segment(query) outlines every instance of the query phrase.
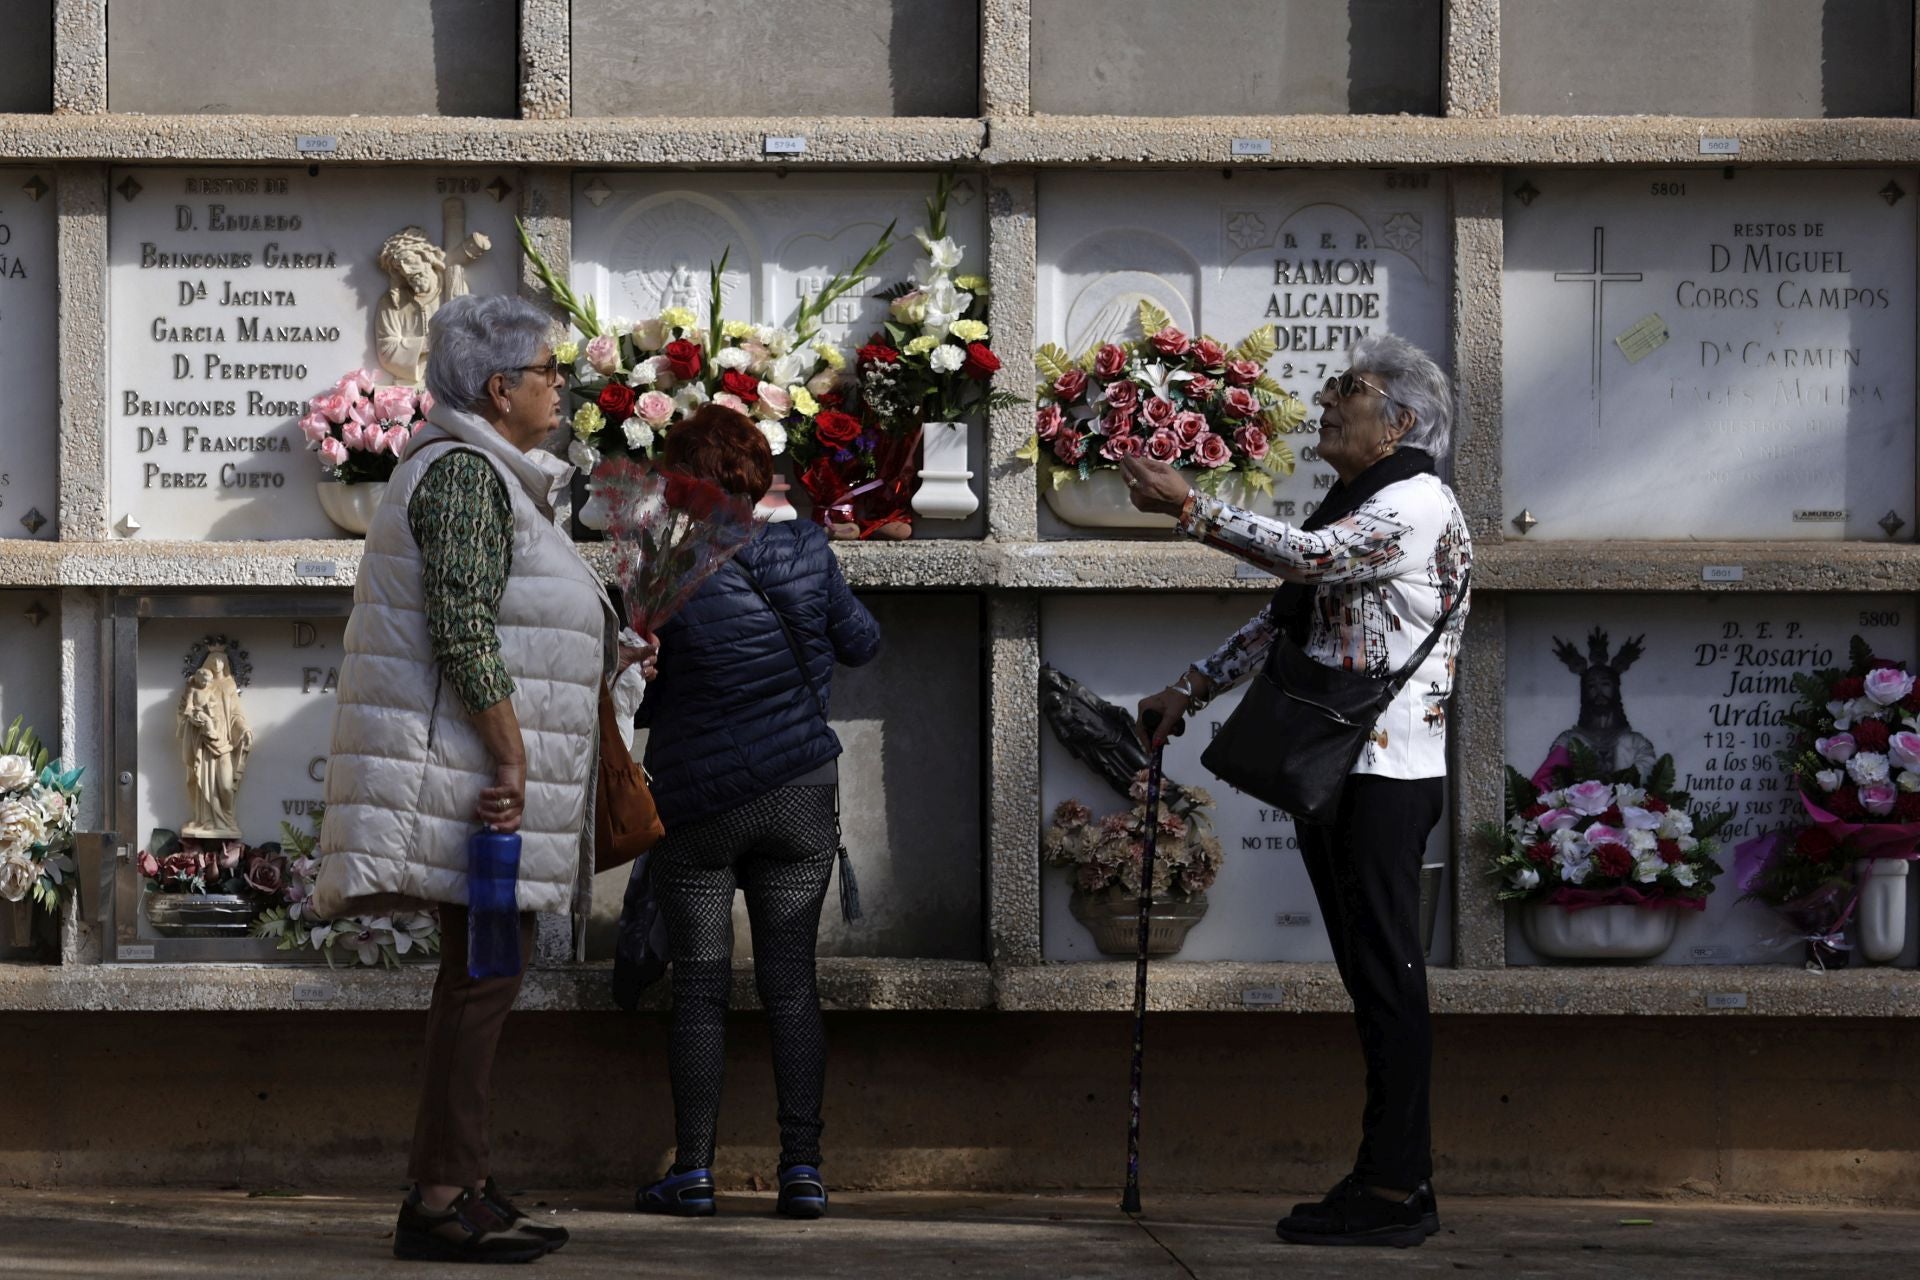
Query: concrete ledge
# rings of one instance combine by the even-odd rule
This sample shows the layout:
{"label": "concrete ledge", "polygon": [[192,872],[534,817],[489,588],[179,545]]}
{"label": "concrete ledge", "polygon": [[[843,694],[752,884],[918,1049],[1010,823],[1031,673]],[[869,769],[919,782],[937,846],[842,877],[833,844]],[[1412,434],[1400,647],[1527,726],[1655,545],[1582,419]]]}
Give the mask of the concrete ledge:
{"label": "concrete ledge", "polygon": [[[197,115],[54,115],[0,114],[0,155],[26,160],[81,160],[193,162],[372,163],[559,165],[776,165],[788,168],[942,164],[977,160],[984,139],[985,123],[977,118],[912,117],[712,118],[614,118],[527,120],[433,117]],[[763,139],[768,135],[805,137],[805,153],[766,156]],[[321,159],[299,152],[298,138],[332,136],[337,145]]]}
{"label": "concrete ledge", "polygon": [[[430,997],[436,966],[426,963],[407,965],[397,971],[300,965],[0,965],[0,1012],[94,1011],[129,1012],[204,1011],[237,1012],[308,1010],[332,1012],[374,1012],[425,1009]],[[822,957],[817,966],[823,1007],[833,1011],[968,1010],[990,1007],[992,986],[988,968],[983,962]],[[536,1012],[618,1012],[608,996],[610,965],[530,969],[516,1008]],[[759,1008],[750,966],[736,966],[731,1003],[735,1009]],[[666,982],[649,992],[643,1008],[658,1010],[670,1007]]]}
{"label": "concrete ledge", "polygon": [[[1347,164],[1407,166],[1482,165],[1720,165],[1725,160],[1700,154],[1701,137],[1740,139],[1739,165],[1910,165],[1920,159],[1920,121],[1909,119],[1767,119],[1646,116],[1615,117],[1509,116],[1500,117],[1302,116],[1224,117],[1037,116],[992,119],[984,162],[990,165],[1109,164],[1119,166],[1226,165],[1260,167]],[[1230,154],[1234,138],[1266,138],[1274,144],[1271,156],[1252,158]]]}
{"label": "concrete ledge", "polygon": [[[1476,589],[1522,591],[1607,590],[1612,591],[1811,592],[1913,592],[1920,584],[1920,545],[1904,542],[1780,542],[1678,543],[1630,542],[1531,542],[1510,538],[1475,545]],[[1704,582],[1703,569],[1709,566],[1738,566],[1743,576],[1739,582]]]}
{"label": "concrete ledge", "polygon": [[[1816,974],[1792,965],[1763,966],[1546,966],[1483,970],[1429,969],[1430,1003],[1435,1014],[1481,1015],[1791,1017],[1920,1017],[1920,970],[1872,969]],[[1351,1008],[1332,964],[1253,964],[1169,961],[1150,968],[1149,1008],[1169,1012],[1344,1012]],[[1132,1008],[1134,968],[1131,963],[1099,962],[998,970],[995,975],[995,1007],[1014,1012],[1123,1011]],[[1708,995],[1745,995],[1746,1008],[1708,1010]]]}

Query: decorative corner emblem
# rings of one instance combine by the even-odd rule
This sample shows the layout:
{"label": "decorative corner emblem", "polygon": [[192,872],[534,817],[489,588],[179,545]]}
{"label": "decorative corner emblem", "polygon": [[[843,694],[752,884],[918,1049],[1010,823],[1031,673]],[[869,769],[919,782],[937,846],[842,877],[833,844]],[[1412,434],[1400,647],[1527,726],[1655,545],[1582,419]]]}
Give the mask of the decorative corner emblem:
{"label": "decorative corner emblem", "polygon": [[502,177],[497,176],[493,181],[484,188],[497,202],[503,202],[508,195],[515,189]]}
{"label": "decorative corner emblem", "polygon": [[130,204],[144,189],[130,173],[116,189]]}
{"label": "decorative corner emblem", "polygon": [[36,628],[40,625],[51,615],[41,602],[35,600],[24,612],[23,616]]}
{"label": "decorative corner emblem", "polygon": [[1890,510],[1877,522],[1889,538],[1894,538],[1906,523],[1895,510]]}
{"label": "decorative corner emblem", "polygon": [[975,184],[971,178],[963,178],[955,183],[950,193],[950,202],[957,206],[964,207],[970,203],[976,194]]}
{"label": "decorative corner emblem", "polygon": [[1897,204],[1906,194],[1896,181],[1890,179],[1884,187],[1877,193],[1891,206]]}
{"label": "decorative corner emblem", "polygon": [[1524,206],[1529,207],[1542,193],[1528,180],[1515,190],[1514,195]]}
{"label": "decorative corner emblem", "polygon": [[596,175],[583,190],[583,194],[597,208],[604,204],[615,192],[600,178]]}
{"label": "decorative corner emblem", "polygon": [[131,537],[139,531],[142,525],[133,515],[128,514],[119,521],[116,527],[123,537]]}
{"label": "decorative corner emblem", "polygon": [[37,534],[42,527],[47,523],[46,517],[35,508],[31,508],[20,520],[20,524],[26,528],[30,534]]}
{"label": "decorative corner emblem", "polygon": [[1527,535],[1538,523],[1537,518],[1531,513],[1530,509],[1524,509],[1511,521],[1521,535]]}
{"label": "decorative corner emblem", "polygon": [[52,188],[40,175],[34,174],[22,187],[36,203],[43,198]]}

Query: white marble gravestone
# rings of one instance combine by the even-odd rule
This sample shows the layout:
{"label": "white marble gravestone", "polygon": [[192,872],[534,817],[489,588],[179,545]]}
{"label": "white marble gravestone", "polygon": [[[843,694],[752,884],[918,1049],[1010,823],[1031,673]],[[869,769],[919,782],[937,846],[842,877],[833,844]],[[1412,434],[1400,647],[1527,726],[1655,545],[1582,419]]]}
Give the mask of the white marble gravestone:
{"label": "white marble gravestone", "polygon": [[[1220,877],[1208,892],[1208,913],[1190,932],[1177,960],[1331,961],[1319,908],[1298,853],[1291,818],[1213,777],[1199,762],[1210,736],[1238,704],[1240,689],[1225,694],[1192,719],[1185,734],[1170,741],[1164,756],[1166,776],[1212,794],[1211,820],[1225,853]],[[1097,695],[1132,712],[1140,698],[1164,686],[1189,663],[1203,658],[1265,604],[1264,593],[1049,598],[1042,603],[1042,660],[1089,686]],[[1062,801],[1080,799],[1100,817],[1128,806],[1094,771],[1068,753],[1042,718],[1041,793],[1043,831]],[[1070,913],[1071,884],[1068,870],[1042,865],[1042,949],[1048,961],[1102,960],[1088,932]],[[1429,959],[1443,965],[1451,953],[1450,887],[1444,888]],[[1448,862],[1448,826],[1443,820],[1428,843],[1427,863]]]}
{"label": "white marble gravestone", "polygon": [[53,592],[18,590],[0,590],[0,733],[18,717],[35,730],[49,751],[58,754],[61,744],[61,624],[58,595]]}
{"label": "white marble gravestone", "polygon": [[1520,172],[1508,176],[1505,213],[1503,473],[1506,517],[1532,514],[1531,538],[1878,539],[1914,532],[1915,213],[1920,180],[1910,171],[1665,170],[1632,172]]}
{"label": "white marble gravestone", "polygon": [[[1670,596],[1519,597],[1508,603],[1506,730],[1508,763],[1530,775],[1545,758],[1555,738],[1579,720],[1581,679],[1556,653],[1556,639],[1574,646],[1573,662],[1593,662],[1592,633],[1598,627],[1607,637],[1604,664],[1618,673],[1621,704],[1633,731],[1648,739],[1654,752],[1673,754],[1681,785],[1700,805],[1738,805],[1739,814],[1722,832],[1721,875],[1704,913],[1683,913],[1676,942],[1660,960],[1665,963],[1764,963],[1800,960],[1799,945],[1765,946],[1788,933],[1775,913],[1757,904],[1737,904],[1732,847],[1752,836],[1775,828],[1800,811],[1788,778],[1772,754],[1787,738],[1779,719],[1795,702],[1790,679],[1794,672],[1847,665],[1849,637],[1861,634],[1880,656],[1913,661],[1920,602],[1911,596],[1757,596],[1726,594],[1706,599]],[[1515,927],[1509,928],[1508,955],[1515,963],[1536,961]],[[1631,642],[1639,649],[1623,666],[1620,647]]]}
{"label": "white marble gravestone", "polygon": [[243,708],[255,739],[236,807],[243,837],[249,845],[281,840],[282,821],[305,833],[311,830],[311,814],[322,802],[345,621],[344,617],[151,619],[141,623],[137,667],[137,781],[132,838],[143,847],[155,827],[178,831],[186,816],[185,766],[177,732],[177,709],[187,672],[197,665],[209,638],[226,636]]}
{"label": "white marble gravestone", "polygon": [[[1101,341],[1138,337],[1137,304],[1147,298],[1169,312],[1178,327],[1234,344],[1261,325],[1274,324],[1280,345],[1267,370],[1284,388],[1306,400],[1347,365],[1346,352],[1365,333],[1391,329],[1426,349],[1443,367],[1450,366],[1451,247],[1444,176],[1422,172],[1376,171],[1337,174],[1241,171],[1230,173],[1049,173],[1039,179],[1037,341],[1062,345],[1076,356]],[[1295,475],[1276,484],[1275,511],[1288,519],[1309,515],[1336,477],[1312,450],[1318,413],[1310,402],[1308,419],[1289,442],[1301,463]]]}
{"label": "white marble gravestone", "polygon": [[0,167],[0,389],[0,538],[55,538],[58,531],[59,402],[55,192],[52,170]]}
{"label": "white marble gravestone", "polygon": [[129,516],[143,538],[276,539],[337,536],[313,494],[321,470],[296,427],[306,401],[355,368],[379,369],[374,347],[374,309],[389,280],[376,262],[385,239],[409,225],[419,226],[435,244],[443,244],[449,201],[460,201],[466,230],[490,237],[492,250],[465,270],[472,293],[512,293],[519,277],[514,225],[519,179],[506,171],[238,169],[124,169],[110,176],[109,520],[118,533]]}

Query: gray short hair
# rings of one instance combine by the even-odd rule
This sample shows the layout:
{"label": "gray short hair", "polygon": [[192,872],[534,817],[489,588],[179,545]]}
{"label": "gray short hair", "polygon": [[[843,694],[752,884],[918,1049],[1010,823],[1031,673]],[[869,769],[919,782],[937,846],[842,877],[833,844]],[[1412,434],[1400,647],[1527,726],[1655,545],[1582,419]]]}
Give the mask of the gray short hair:
{"label": "gray short hair", "polygon": [[510,387],[519,383],[522,367],[530,365],[540,346],[548,340],[551,324],[548,315],[529,301],[512,295],[467,295],[450,299],[439,308],[429,323],[426,387],[436,401],[470,412],[478,412],[486,403],[486,384],[493,373],[506,373]]}
{"label": "gray short hair", "polygon": [[1424,351],[1405,339],[1388,332],[1371,334],[1357,341],[1350,354],[1350,367],[1369,374],[1385,390],[1390,416],[1397,407],[1411,411],[1415,422],[1400,442],[1404,446],[1424,450],[1439,463],[1445,463],[1450,448],[1454,406],[1453,390],[1446,374]]}

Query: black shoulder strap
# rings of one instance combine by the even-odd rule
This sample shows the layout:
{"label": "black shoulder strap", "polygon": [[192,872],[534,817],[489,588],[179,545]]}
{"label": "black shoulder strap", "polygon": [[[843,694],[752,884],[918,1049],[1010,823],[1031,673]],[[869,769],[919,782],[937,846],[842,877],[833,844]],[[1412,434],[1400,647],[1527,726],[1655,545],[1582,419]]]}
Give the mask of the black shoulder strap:
{"label": "black shoulder strap", "polygon": [[1409,661],[1393,678],[1392,686],[1396,695],[1399,691],[1425,661],[1460,604],[1467,596],[1470,585],[1472,571],[1469,567],[1463,577],[1459,591],[1420,647]]}
{"label": "black shoulder strap", "polygon": [[827,704],[811,676],[795,637],[783,613],[773,601],[744,561],[736,556],[732,562],[773,615],[778,624],[804,684],[809,690],[818,704],[823,720],[829,716]]}

